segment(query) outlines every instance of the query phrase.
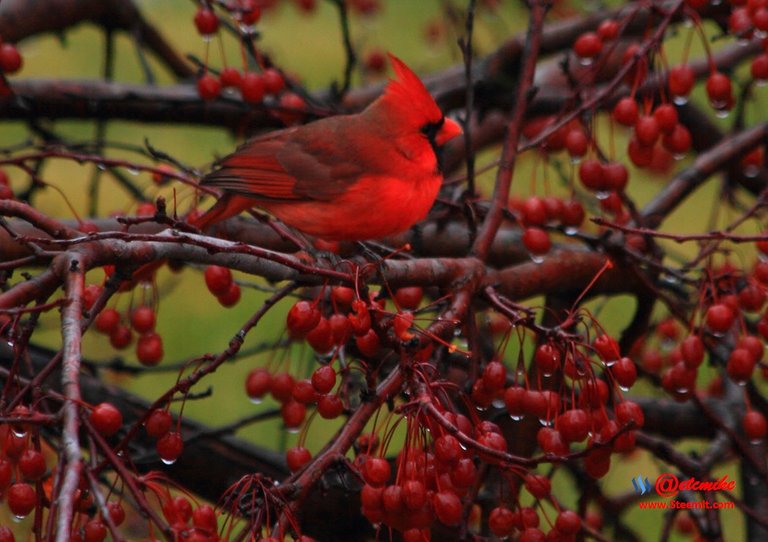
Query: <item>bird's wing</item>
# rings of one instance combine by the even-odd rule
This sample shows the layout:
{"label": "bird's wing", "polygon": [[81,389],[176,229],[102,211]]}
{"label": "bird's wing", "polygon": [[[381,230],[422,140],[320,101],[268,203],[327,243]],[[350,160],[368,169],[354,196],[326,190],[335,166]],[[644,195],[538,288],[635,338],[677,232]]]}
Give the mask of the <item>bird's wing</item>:
{"label": "bird's wing", "polygon": [[214,170],[201,181],[203,185],[255,199],[286,201],[330,200],[346,191],[351,184],[370,169],[349,142],[349,125],[345,126],[341,117],[335,117],[303,126],[279,131],[249,140],[232,154],[222,159]]}

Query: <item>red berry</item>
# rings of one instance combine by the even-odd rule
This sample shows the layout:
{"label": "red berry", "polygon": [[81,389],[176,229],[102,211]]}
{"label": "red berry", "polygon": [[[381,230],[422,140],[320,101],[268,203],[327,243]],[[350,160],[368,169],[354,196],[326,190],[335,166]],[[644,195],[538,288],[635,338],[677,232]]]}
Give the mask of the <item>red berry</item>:
{"label": "red berry", "polygon": [[580,128],[572,128],[567,133],[565,139],[565,146],[568,152],[571,157],[580,157],[585,155],[589,147],[589,139],[584,131]]}
{"label": "red berry", "polygon": [[635,429],[641,428],[644,424],[644,414],[640,406],[636,403],[632,401],[624,401],[615,406],[616,419],[620,424],[625,425],[631,421],[635,423]]}
{"label": "red berry", "polygon": [[210,534],[214,534],[218,531],[217,516],[215,509],[211,506],[207,504],[201,504],[192,512],[192,522],[195,527],[203,530]]}
{"label": "red berry", "polygon": [[656,120],[661,131],[666,134],[669,134],[673,132],[678,123],[678,114],[676,108],[671,104],[667,103],[665,104],[661,104],[654,110],[653,115]]}
{"label": "red berry", "polygon": [[94,320],[94,326],[99,331],[106,334],[111,334],[119,327],[121,318],[120,314],[116,309],[110,308],[105,308],[98,314]]}
{"label": "red berry", "polygon": [[277,69],[271,68],[267,68],[262,75],[264,82],[266,93],[275,95],[281,92],[285,87],[285,80],[282,75]]}
{"label": "red berry", "polygon": [[318,308],[313,304],[305,300],[301,300],[294,304],[292,308],[288,312],[286,324],[288,330],[292,337],[303,337],[310,331],[316,327],[321,318],[321,314]]}
{"label": "red berry", "polygon": [[610,190],[616,192],[621,192],[627,187],[629,174],[625,164],[618,162],[609,162],[603,165],[603,176],[605,187]]}
{"label": "red berry", "polygon": [[759,81],[764,81],[768,80],[768,54],[763,54],[759,55],[752,60],[751,67],[751,74],[753,78]]}
{"label": "red berry", "polygon": [[602,163],[595,159],[587,159],[582,161],[579,167],[579,177],[582,183],[587,189],[596,191],[606,189],[604,180]]}
{"label": "red berry", "polygon": [[363,465],[362,474],[367,484],[374,487],[380,487],[387,483],[391,474],[391,468],[389,463],[385,458],[373,457],[367,459]]}
{"label": "red berry", "polygon": [[20,70],[23,64],[23,59],[15,45],[10,43],[4,43],[0,45],[0,68],[7,74],[12,74]]}
{"label": "red berry", "polygon": [[272,382],[272,376],[265,368],[255,368],[249,372],[245,383],[246,393],[251,400],[261,400],[271,388]]}
{"label": "red berry", "polygon": [[726,75],[720,72],[714,71],[708,77],[706,83],[706,91],[711,103],[717,108],[721,108],[727,105],[732,96],[732,90],[730,78]]}
{"label": "red berry", "polygon": [[145,423],[145,429],[148,435],[152,437],[158,438],[164,435],[170,430],[172,423],[172,416],[168,411],[161,409],[156,409],[150,414]]}
{"label": "red berry", "polygon": [[452,490],[445,489],[435,493],[432,500],[432,503],[435,514],[442,523],[449,526],[457,525],[461,522],[463,506],[459,498]]}
{"label": "red berry", "polygon": [[682,342],[680,346],[681,354],[684,362],[687,367],[694,369],[700,366],[703,361],[705,353],[703,342],[699,337],[695,335],[687,336]]}
{"label": "red berry", "polygon": [[668,77],[668,85],[670,93],[674,96],[679,96],[683,97],[689,95],[695,83],[695,75],[693,70],[688,64],[683,64],[670,69]]}
{"label": "red berry", "polygon": [[290,400],[282,404],[281,413],[285,427],[288,429],[295,429],[301,426],[306,416],[306,406],[298,401]]}
{"label": "red berry", "polygon": [[540,255],[545,254],[551,249],[551,242],[548,233],[544,230],[534,227],[529,227],[524,230],[522,238],[523,244],[530,253],[534,255]]}
{"label": "red berry", "polygon": [[588,413],[581,409],[573,409],[566,411],[558,417],[557,426],[563,439],[569,442],[581,442],[587,438],[590,427],[590,419]]}
{"label": "red berry", "polygon": [[229,289],[233,281],[232,273],[229,268],[213,265],[206,267],[204,274],[205,282],[208,289],[212,294],[216,296],[225,294]]}
{"label": "red berry", "polygon": [[402,485],[403,502],[408,510],[419,510],[425,505],[427,497],[427,492],[423,483],[418,480],[407,480]]}
{"label": "red berry", "polygon": [[326,394],[328,395],[323,395],[318,399],[317,412],[325,419],[334,419],[338,417],[343,413],[344,408],[340,396],[333,394]]}
{"label": "red berry", "polygon": [[379,352],[380,346],[380,340],[374,329],[370,329],[363,335],[355,337],[355,344],[362,355],[368,357],[373,357]]}
{"label": "red berry", "polygon": [[745,434],[752,441],[756,441],[764,439],[768,430],[768,423],[761,412],[753,410],[748,410],[744,416],[742,421]]}
{"label": "red berry", "polygon": [[692,137],[688,129],[681,124],[676,124],[672,132],[664,135],[662,139],[662,143],[665,149],[666,149],[674,155],[683,155],[690,150],[692,143]]}
{"label": "red berry", "polygon": [[270,389],[271,395],[278,401],[284,403],[291,400],[293,390],[295,383],[294,379],[288,372],[281,372],[283,373],[278,373],[273,376]]}
{"label": "red berry", "polygon": [[218,97],[221,92],[221,83],[219,79],[210,73],[206,73],[197,79],[197,88],[199,96],[204,100],[212,100]]}
{"label": "red berry", "polygon": [[290,447],[286,452],[286,459],[288,467],[293,473],[299,470],[311,460],[311,454],[305,447],[301,446]]}
{"label": "red berry", "polygon": [[488,526],[491,532],[497,537],[503,539],[507,538],[512,533],[516,526],[516,514],[506,507],[500,506],[491,510],[488,521]]}
{"label": "red berry", "polygon": [[241,84],[242,80],[242,75],[238,69],[231,67],[226,67],[221,70],[220,75],[220,79],[222,87],[229,88],[239,88]]}
{"label": "red berry", "polygon": [[292,399],[306,405],[316,402],[318,395],[310,379],[303,379],[295,382],[292,392]]}
{"label": "red berry", "polygon": [[564,202],[561,219],[563,225],[569,227],[578,227],[584,222],[585,214],[582,204],[575,200],[571,200]]}
{"label": "red berry", "polygon": [[452,435],[448,434],[444,434],[435,440],[434,445],[435,458],[444,463],[450,464],[456,462],[462,456],[462,451],[458,439]]}
{"label": "red berry", "polygon": [[107,537],[107,528],[101,520],[95,519],[87,522],[83,530],[83,542],[101,542]]}
{"label": "red berry", "polygon": [[618,37],[619,30],[619,26],[618,22],[612,19],[605,19],[599,24],[597,31],[598,36],[604,41],[610,41]]}
{"label": "red berry", "polygon": [[156,449],[162,461],[168,464],[175,462],[181,454],[183,450],[183,439],[179,432],[171,431],[159,438],[156,444]]}
{"label": "red berry", "polygon": [[25,517],[34,509],[37,502],[37,495],[35,489],[30,485],[26,483],[14,483],[8,490],[6,494],[6,499],[9,507],[14,516],[19,517]]}
{"label": "red berry", "polygon": [[235,306],[239,301],[241,297],[241,290],[240,286],[236,282],[232,282],[229,287],[227,291],[223,294],[216,296],[218,301],[223,307],[228,308]]}
{"label": "red berry", "polygon": [[569,510],[561,510],[556,519],[555,526],[558,532],[567,535],[572,535],[577,533],[581,528],[581,519],[576,512]]}
{"label": "red berry", "polygon": [[143,365],[148,366],[154,366],[161,362],[164,355],[162,338],[158,333],[152,332],[140,336],[137,343],[136,352],[138,361]]}
{"label": "red berry", "polygon": [[47,469],[44,457],[42,453],[33,449],[28,449],[24,451],[19,459],[18,464],[20,470],[22,474],[27,480],[36,481],[42,478],[45,474]]}
{"label": "red berry", "polygon": [[241,22],[246,25],[254,25],[260,19],[263,5],[265,10],[272,2],[263,1],[259,3],[257,0],[240,0],[240,10],[239,17]]}
{"label": "red berry", "polygon": [[585,32],[577,38],[573,46],[574,53],[581,58],[592,58],[598,55],[602,49],[602,41],[596,32]]}
{"label": "red berry", "polygon": [[732,309],[727,304],[719,303],[709,307],[705,316],[705,320],[708,327],[715,333],[724,333],[731,327],[735,319],[735,315]]}
{"label": "red berry", "polygon": [[244,101],[251,103],[260,103],[263,99],[266,93],[266,84],[264,79],[260,74],[253,72],[246,72],[243,77],[240,86],[240,90]]}
{"label": "red berry", "polygon": [[292,92],[286,92],[280,95],[279,104],[280,110],[276,115],[287,125],[291,125],[300,121],[303,117],[306,104],[302,97]]}
{"label": "red berry", "polygon": [[493,392],[502,390],[506,384],[506,377],[507,371],[504,364],[495,360],[493,360],[488,363],[484,369],[482,378],[486,387]]}
{"label": "red berry", "polygon": [[316,391],[321,394],[326,394],[331,392],[336,382],[336,372],[330,365],[325,365],[318,368],[313,372],[311,380],[313,386]]}
{"label": "red berry", "polygon": [[531,196],[524,201],[522,209],[522,216],[523,222],[527,225],[543,225],[548,221],[547,209],[542,198],[535,196]]}
{"label": "red berry", "polygon": [[624,97],[618,101],[614,107],[612,115],[617,122],[625,126],[634,126],[638,119],[639,115],[638,105],[635,99],[631,97]]}
{"label": "red berry", "polygon": [[330,351],[333,347],[335,343],[329,320],[323,317],[322,316],[313,329],[308,332],[305,337],[309,345],[319,354],[324,354]]}
{"label": "red berry", "polygon": [[83,297],[83,305],[85,310],[90,310],[103,290],[102,287],[94,284],[89,284],[84,288]]}
{"label": "red berry", "polygon": [[754,370],[756,364],[756,360],[752,352],[744,348],[739,347],[732,350],[726,365],[726,370],[731,379],[737,383],[744,383],[750,379]]}
{"label": "red berry", "polygon": [[92,409],[90,416],[90,420],[95,429],[104,436],[109,436],[114,434],[120,429],[123,420],[120,411],[111,403],[103,402]]}
{"label": "red berry", "polygon": [[155,311],[151,307],[143,305],[134,310],[131,314],[131,324],[134,330],[135,330],[139,333],[146,333],[154,330],[156,321]]}
{"label": "red berry", "polygon": [[398,306],[402,309],[411,310],[417,309],[423,297],[423,288],[416,286],[411,287],[403,287],[395,291],[394,296]]}
{"label": "red berry", "polygon": [[214,33],[218,30],[219,24],[219,20],[216,14],[210,9],[206,7],[200,7],[197,11],[194,17],[194,23],[199,33],[203,35],[209,35]]}
{"label": "red berry", "polygon": [[551,492],[551,480],[545,476],[537,474],[527,474],[524,479],[524,484],[526,489],[531,495],[540,500],[548,497]]}
{"label": "red berry", "polygon": [[333,286],[330,293],[331,300],[335,303],[334,307],[349,307],[351,306],[355,296],[355,291],[351,288],[340,286]]}
{"label": "red berry", "polygon": [[622,357],[611,368],[613,376],[618,384],[623,388],[628,389],[634,384],[637,378],[637,369],[634,362],[629,357]]}
{"label": "red berry", "polygon": [[635,135],[638,141],[641,145],[650,147],[654,145],[660,136],[660,129],[657,121],[654,116],[644,116],[639,117],[635,125]]}

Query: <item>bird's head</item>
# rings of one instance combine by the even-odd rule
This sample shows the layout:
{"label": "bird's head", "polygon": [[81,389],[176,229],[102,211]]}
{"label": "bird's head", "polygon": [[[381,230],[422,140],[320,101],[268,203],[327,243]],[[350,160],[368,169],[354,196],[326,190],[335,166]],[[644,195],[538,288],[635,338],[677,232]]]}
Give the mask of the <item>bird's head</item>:
{"label": "bird's head", "polygon": [[385,112],[404,129],[411,131],[418,131],[425,135],[434,146],[441,147],[447,142],[461,134],[462,130],[458,123],[444,116],[439,107],[422,82],[405,63],[390,53],[389,57],[396,77],[387,84],[385,91],[378,102]]}

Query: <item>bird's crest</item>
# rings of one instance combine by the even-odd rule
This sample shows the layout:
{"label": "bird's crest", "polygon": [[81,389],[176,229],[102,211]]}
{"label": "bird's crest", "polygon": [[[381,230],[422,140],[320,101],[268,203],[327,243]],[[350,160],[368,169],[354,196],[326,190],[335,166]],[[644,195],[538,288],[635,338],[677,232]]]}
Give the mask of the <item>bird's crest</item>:
{"label": "bird's crest", "polygon": [[389,56],[396,78],[388,81],[383,99],[393,105],[397,105],[411,111],[415,119],[422,123],[427,122],[438,122],[443,116],[438,106],[420,79],[405,63],[389,52]]}

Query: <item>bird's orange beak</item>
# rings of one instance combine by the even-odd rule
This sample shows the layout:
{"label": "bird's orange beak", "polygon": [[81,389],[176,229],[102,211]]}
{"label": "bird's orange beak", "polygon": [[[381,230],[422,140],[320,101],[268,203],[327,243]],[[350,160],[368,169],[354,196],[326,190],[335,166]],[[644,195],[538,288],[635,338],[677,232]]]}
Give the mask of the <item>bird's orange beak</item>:
{"label": "bird's orange beak", "polygon": [[459,124],[451,119],[446,117],[444,123],[435,136],[435,142],[438,146],[442,146],[449,141],[462,133],[462,129]]}

